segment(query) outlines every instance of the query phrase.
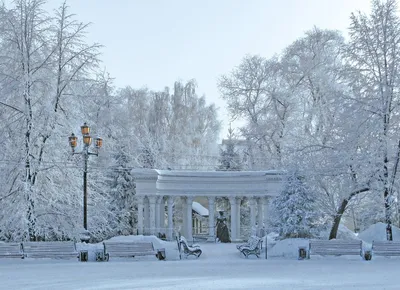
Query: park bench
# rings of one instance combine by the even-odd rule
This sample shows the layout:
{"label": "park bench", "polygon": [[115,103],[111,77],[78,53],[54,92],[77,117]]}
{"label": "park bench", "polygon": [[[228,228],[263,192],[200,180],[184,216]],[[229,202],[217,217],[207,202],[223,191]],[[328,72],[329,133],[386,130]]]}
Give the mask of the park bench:
{"label": "park bench", "polygon": [[348,255],[355,255],[362,256],[362,240],[338,240],[309,240],[308,258],[311,255],[317,255],[326,256],[331,255],[335,256]]}
{"label": "park bench", "polygon": [[78,251],[77,253],[75,242],[71,241],[54,241],[48,242],[45,241],[41,242],[23,242],[22,245],[24,257],[29,258],[48,258],[63,259],[78,258]]}
{"label": "park bench", "polygon": [[0,258],[21,258],[25,257],[23,255],[22,247],[21,243],[0,243]]}
{"label": "park bench", "polygon": [[251,255],[254,255],[258,257],[260,256],[262,247],[262,239],[256,236],[251,236],[246,244],[237,245],[237,249],[247,258]]}
{"label": "park bench", "polygon": [[[259,239],[259,237],[255,236],[251,236],[246,243],[242,244],[236,245],[237,249],[240,251],[242,247],[247,246],[245,247],[249,247],[253,240],[254,240],[258,241]],[[262,247],[262,239],[261,241],[261,249]]]}
{"label": "park bench", "polygon": [[161,259],[159,252],[155,250],[152,242],[147,242],[143,241],[139,242],[114,242],[108,241],[104,243],[103,241],[105,254],[108,260],[110,257],[115,258],[123,258],[139,256],[154,256]]}
{"label": "park bench", "polygon": [[181,236],[179,240],[179,251],[182,252],[183,250],[183,254],[187,257],[191,255],[195,256],[197,259],[202,253],[202,251],[199,245],[195,245],[189,246],[189,245],[185,237],[183,236]]}
{"label": "park bench", "polygon": [[375,256],[400,256],[400,242],[398,241],[373,241],[372,244],[372,255]]}

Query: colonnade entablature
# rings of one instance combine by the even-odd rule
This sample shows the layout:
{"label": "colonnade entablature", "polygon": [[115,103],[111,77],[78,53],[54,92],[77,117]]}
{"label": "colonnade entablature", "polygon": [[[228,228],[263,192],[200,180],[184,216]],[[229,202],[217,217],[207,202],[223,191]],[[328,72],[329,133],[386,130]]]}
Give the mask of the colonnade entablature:
{"label": "colonnade entablature", "polygon": [[[138,207],[138,234],[150,234],[165,233],[168,239],[172,239],[173,229],[173,200],[177,197],[182,197],[184,206],[182,234],[192,240],[192,205],[193,199],[198,197],[207,198],[209,215],[209,237],[214,237],[214,227],[215,197],[228,197],[231,208],[231,237],[233,241],[238,240],[240,233],[240,200],[247,197],[250,201],[251,225],[266,223],[268,203],[268,197],[276,196],[281,193],[285,171],[182,171],[147,169],[134,169],[133,173],[136,185],[136,196]],[[165,222],[165,205],[166,201],[168,205],[167,224]]]}

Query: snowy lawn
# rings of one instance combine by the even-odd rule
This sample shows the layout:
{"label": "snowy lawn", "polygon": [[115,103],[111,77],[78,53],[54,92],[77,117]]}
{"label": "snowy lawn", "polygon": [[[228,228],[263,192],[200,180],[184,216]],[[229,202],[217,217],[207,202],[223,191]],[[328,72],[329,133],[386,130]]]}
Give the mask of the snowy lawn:
{"label": "snowy lawn", "polygon": [[131,259],[111,260],[107,262],[79,262],[75,260],[64,261],[60,260],[38,260],[0,259],[0,289],[112,289],[244,289],[399,289],[398,274],[400,270],[400,258],[381,258],[370,261],[364,261],[357,257],[320,258],[300,261],[294,258],[283,258],[273,257],[266,260],[264,255],[259,259],[252,257],[246,259],[240,256],[235,244],[201,244],[204,254],[198,259],[194,259],[171,261],[160,261],[153,259]]}

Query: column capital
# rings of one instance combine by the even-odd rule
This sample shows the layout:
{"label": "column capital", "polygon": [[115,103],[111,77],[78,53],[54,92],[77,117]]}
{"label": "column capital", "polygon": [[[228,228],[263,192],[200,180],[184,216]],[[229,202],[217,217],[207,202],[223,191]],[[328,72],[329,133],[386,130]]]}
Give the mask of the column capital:
{"label": "column capital", "polygon": [[144,196],[136,196],[136,198],[137,202],[143,204],[144,202]]}
{"label": "column capital", "polygon": [[208,196],[207,198],[209,203],[214,203],[215,201],[215,197],[213,196]]}
{"label": "column capital", "polygon": [[193,197],[191,196],[186,196],[186,202],[187,204],[191,204],[193,201]]}
{"label": "column capital", "polygon": [[149,203],[151,204],[155,204],[157,200],[157,196],[148,196]]}
{"label": "column capital", "polygon": [[237,200],[236,202],[236,196],[229,196],[228,198],[230,202],[231,206],[232,205],[236,204]]}

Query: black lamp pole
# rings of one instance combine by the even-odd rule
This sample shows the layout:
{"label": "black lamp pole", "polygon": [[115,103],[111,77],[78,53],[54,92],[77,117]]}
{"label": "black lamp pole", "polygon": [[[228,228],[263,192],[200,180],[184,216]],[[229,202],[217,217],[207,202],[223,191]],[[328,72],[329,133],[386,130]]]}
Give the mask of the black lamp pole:
{"label": "black lamp pole", "polygon": [[89,237],[87,237],[88,231],[87,233],[88,228],[87,223],[87,196],[88,194],[87,187],[88,160],[90,155],[94,155],[98,156],[98,152],[102,145],[103,140],[99,137],[96,138],[95,148],[95,152],[89,152],[89,148],[92,142],[92,138],[89,134],[91,130],[85,122],[81,127],[81,131],[83,138],[83,150],[80,152],[75,152],[75,148],[77,147],[77,137],[72,133],[69,138],[69,142],[72,149],[72,154],[82,154],[84,163],[83,174],[83,225],[85,232],[85,236],[81,241],[88,241]]}
{"label": "black lamp pole", "polygon": [[87,167],[89,155],[88,147],[90,146],[84,145],[85,149],[83,151],[84,162],[83,179],[83,226],[86,231],[87,229]]}

